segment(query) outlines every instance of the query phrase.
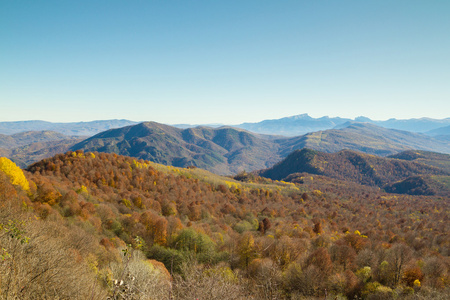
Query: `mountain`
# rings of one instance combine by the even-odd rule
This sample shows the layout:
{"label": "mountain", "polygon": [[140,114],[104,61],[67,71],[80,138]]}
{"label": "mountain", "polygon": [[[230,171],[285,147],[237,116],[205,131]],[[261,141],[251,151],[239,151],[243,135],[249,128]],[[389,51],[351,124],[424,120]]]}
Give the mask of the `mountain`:
{"label": "mountain", "polygon": [[450,135],[450,125],[448,126],[440,127],[436,129],[431,130],[426,132],[427,135],[434,136]]}
{"label": "mountain", "polygon": [[220,123],[212,123],[208,124],[177,124],[169,125],[175,127],[182,129],[192,128],[199,127],[208,127],[217,128],[225,126],[227,126],[227,125]]}
{"label": "mountain", "polygon": [[[403,120],[395,119],[391,119],[383,121],[376,121],[366,117],[361,116],[354,119],[335,117],[331,118],[327,116],[316,118],[311,117],[307,114],[303,114],[279,119],[265,120],[255,123],[243,123],[232,127],[239,128],[262,134],[289,136],[299,136],[311,132],[332,129],[347,122],[368,123],[387,128],[415,132],[426,133],[433,136],[440,135],[449,135],[450,118],[442,119],[421,118],[417,119],[407,119]],[[133,121],[132,120],[102,120],[87,122],[79,122],[57,123],[35,120],[11,122],[0,122],[0,134],[5,134],[9,135],[21,132],[30,131],[41,131],[46,130],[55,131],[66,135],[89,136],[111,129],[134,125],[138,123]],[[216,128],[223,127],[223,124],[215,124],[208,124],[197,125],[187,124],[176,124],[171,126],[183,129],[203,126]],[[437,134],[433,131],[440,128],[446,132]],[[444,141],[449,139],[444,137]]]}
{"label": "mountain", "polygon": [[269,134],[289,136],[296,136],[305,134],[311,132],[332,129],[347,122],[362,123],[368,123],[386,128],[422,133],[445,126],[450,126],[450,118],[442,119],[436,119],[426,118],[401,120],[395,119],[391,119],[384,121],[376,121],[366,117],[361,116],[354,119],[342,118],[337,117],[333,118],[326,116],[319,118],[313,118],[306,114],[299,115],[277,119],[269,120],[265,120],[255,123],[244,123],[233,126],[235,127],[242,128],[254,132],[265,134]]}
{"label": "mountain", "polygon": [[0,153],[10,158],[22,167],[39,160],[61,152],[80,149],[88,151],[111,152],[145,159],[168,165],[183,167],[192,165],[220,174],[231,174],[246,170],[252,171],[269,167],[296,149],[308,148],[330,153],[345,149],[350,149],[383,156],[395,154],[402,151],[415,149],[446,153],[450,153],[450,144],[425,135],[389,129],[366,123],[356,123],[348,121],[339,125],[334,129],[309,133],[302,136],[288,138],[279,136],[252,133],[239,128],[225,127],[216,128],[198,127],[182,129],[153,122],[149,122],[108,130],[84,140],[79,136],[67,136],[53,131],[39,131],[19,133],[11,135],[0,135]]}
{"label": "mountain", "polygon": [[51,156],[68,151],[71,146],[83,140],[86,137],[74,136],[69,136],[53,131],[29,131],[8,135],[0,134],[0,155],[9,158],[19,166],[23,168],[32,163]]}
{"label": "mountain", "polygon": [[23,132],[10,135],[6,135],[0,134],[0,148],[11,149],[27,145],[34,143],[43,143],[53,141],[65,140],[74,139],[78,139],[81,137],[67,136],[58,132],[50,131],[30,131],[26,132]]}
{"label": "mountain", "polygon": [[[344,150],[334,153],[328,153],[307,149],[301,150],[296,150],[283,160],[271,168],[257,172],[257,174],[274,180],[280,180],[295,181],[295,179],[302,176],[297,174],[306,173],[325,176],[345,181],[349,181],[371,186],[386,187],[389,191],[419,194],[432,195],[450,195],[450,185],[446,185],[442,183],[450,177],[450,173],[446,171],[436,167],[412,161],[392,158],[385,158],[361,153],[356,151]],[[441,177],[437,180],[432,179],[436,176]]]}
{"label": "mountain", "polygon": [[393,193],[415,195],[437,195],[449,197],[450,193],[450,176],[427,176],[419,175],[417,176],[411,176],[405,179],[398,182],[392,183],[384,187],[384,190],[389,193]]}
{"label": "mountain", "polygon": [[431,151],[435,152],[450,153],[450,143],[434,139],[426,135],[397,130],[389,129],[366,123],[347,123],[348,126],[338,129],[334,129],[309,133],[305,135],[280,141],[281,151],[280,155],[284,157],[296,149],[307,148],[331,153],[346,149],[356,150],[366,153],[384,156],[397,153],[405,150],[416,149]]}
{"label": "mountain", "polygon": [[446,172],[450,173],[450,155],[446,154],[417,150],[409,150],[400,153],[388,156],[388,158],[392,158],[416,162],[429,165],[434,166],[446,171]]}
{"label": "mountain", "polygon": [[244,129],[257,133],[290,136],[296,136],[315,131],[330,129],[340,124],[350,121],[350,119],[336,118],[330,118],[327,116],[320,118],[312,118],[307,114],[298,115],[279,119],[266,120],[256,123],[245,123],[233,126]]}
{"label": "mountain", "polygon": [[439,140],[450,142],[450,125],[448,126],[446,126],[431,130],[427,132],[425,133]]}
{"label": "mountain", "polygon": [[22,132],[31,131],[55,131],[67,135],[87,136],[91,136],[100,132],[113,128],[118,128],[135,124],[137,124],[137,122],[126,120],[102,120],[87,122],[79,122],[57,123],[35,120],[31,121],[3,122],[0,122],[0,134],[5,134],[9,135]]}
{"label": "mountain", "polygon": [[322,131],[291,138],[276,138],[272,136],[264,136],[239,129],[228,127],[215,128],[201,127],[182,129],[153,122],[144,122],[136,125],[105,131],[71,147],[72,151],[78,150],[107,152],[136,157],[167,165],[186,167],[191,165],[220,174],[233,174],[244,170],[249,171],[268,168],[296,149],[309,148],[326,152],[334,152],[344,149],[350,149],[384,156],[411,149],[431,150],[450,153],[450,146],[445,143],[424,135],[382,128],[371,124],[352,124],[346,128]]}
{"label": "mountain", "polygon": [[425,133],[432,130],[442,127],[450,125],[450,118],[440,119],[424,118],[412,119],[399,120],[397,119],[391,119],[384,121],[368,121],[374,124],[380,126],[387,128],[416,132]]}
{"label": "mountain", "polygon": [[82,141],[84,139],[70,139],[66,140],[62,140],[46,142],[39,142],[19,147],[12,149],[0,149],[0,156],[4,156],[9,158],[19,166],[19,167],[24,168],[35,162],[55,155],[60,153],[64,153],[68,151],[70,147],[77,143]]}
{"label": "mountain", "polygon": [[214,128],[201,127],[182,129],[153,122],[146,122],[132,126],[116,129],[112,129],[96,135],[84,141],[73,146],[71,150],[79,150],[109,152],[136,157],[168,165],[184,167],[191,165],[221,174],[229,174],[247,170],[253,170],[270,166],[280,158],[277,154],[278,146],[272,141],[242,130],[226,127],[214,129]]}

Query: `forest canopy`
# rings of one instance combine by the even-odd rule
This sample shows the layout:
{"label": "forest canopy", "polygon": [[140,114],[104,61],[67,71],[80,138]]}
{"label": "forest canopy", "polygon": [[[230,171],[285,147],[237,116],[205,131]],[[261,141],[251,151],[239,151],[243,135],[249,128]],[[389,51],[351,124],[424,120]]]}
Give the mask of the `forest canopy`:
{"label": "forest canopy", "polygon": [[[221,177],[197,168],[173,168],[114,154],[76,152],[57,155],[34,164],[21,174],[30,182],[28,192],[13,184],[6,172],[0,172],[0,225],[1,268],[0,294],[3,298],[16,297],[27,299],[39,297],[81,299],[109,297],[116,299],[190,299],[194,298],[251,299],[296,299],[320,297],[387,299],[398,297],[416,299],[446,299],[450,281],[449,199],[444,197],[389,194],[377,188],[311,174],[303,176],[302,184],[277,181],[243,173],[235,177]],[[73,276],[79,278],[76,285],[67,283],[74,280]],[[70,275],[63,272],[69,268],[74,270]]]}

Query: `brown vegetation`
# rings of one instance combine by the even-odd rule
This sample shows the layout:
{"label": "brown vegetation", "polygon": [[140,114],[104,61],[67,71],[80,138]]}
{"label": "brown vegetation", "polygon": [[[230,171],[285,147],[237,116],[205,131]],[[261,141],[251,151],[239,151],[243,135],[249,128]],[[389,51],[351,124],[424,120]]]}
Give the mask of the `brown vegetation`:
{"label": "brown vegetation", "polygon": [[59,155],[35,164],[24,173],[29,183],[29,191],[11,183],[11,178],[0,172],[0,256],[0,298],[41,299],[168,299],[301,299],[305,297],[360,297],[370,299],[388,299],[393,296],[444,299],[449,287],[450,247],[449,198],[385,194],[378,189],[321,177],[303,178],[303,185],[245,177],[244,183],[206,173],[199,169],[177,169],[117,155],[77,151]]}

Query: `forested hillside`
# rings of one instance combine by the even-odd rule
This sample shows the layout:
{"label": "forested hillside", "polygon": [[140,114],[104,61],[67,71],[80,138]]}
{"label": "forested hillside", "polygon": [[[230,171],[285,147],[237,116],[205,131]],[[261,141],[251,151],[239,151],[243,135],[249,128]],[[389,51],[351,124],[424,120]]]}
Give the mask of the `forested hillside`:
{"label": "forested hillside", "polygon": [[386,158],[348,150],[344,150],[334,153],[327,153],[304,148],[306,149],[296,150],[283,160],[271,168],[255,172],[259,175],[276,180],[282,180],[301,182],[302,173],[306,173],[326,176],[344,181],[349,181],[365,185],[387,188],[389,192],[423,195],[450,195],[450,186],[448,182],[450,178],[448,167],[450,160],[448,155],[428,152],[408,151]]}
{"label": "forested hillside", "polygon": [[425,151],[415,150],[410,150],[406,151],[393,155],[387,157],[389,158],[394,158],[403,160],[416,162],[426,164],[437,167],[450,173],[450,155],[448,154],[437,153]]}
{"label": "forested hillside", "polygon": [[234,178],[218,176],[197,168],[184,169],[164,166],[114,154],[76,151],[58,155],[34,164],[23,172],[6,159],[1,161],[0,182],[0,244],[1,248],[0,281],[0,298],[39,299],[103,299],[108,296],[114,299],[299,299],[303,297],[316,297],[380,299],[447,299],[450,282],[449,199],[444,197],[393,195],[374,188],[314,175],[306,176],[301,184],[272,181],[243,172]]}

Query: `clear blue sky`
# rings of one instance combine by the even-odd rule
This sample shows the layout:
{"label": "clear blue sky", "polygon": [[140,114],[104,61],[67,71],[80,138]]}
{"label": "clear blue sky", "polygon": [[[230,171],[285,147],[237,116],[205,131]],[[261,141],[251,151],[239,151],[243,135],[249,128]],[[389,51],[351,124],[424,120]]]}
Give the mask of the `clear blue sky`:
{"label": "clear blue sky", "polygon": [[182,123],[220,123],[233,124],[271,119],[305,113],[315,117],[327,115],[353,118],[362,115],[375,119],[428,117],[437,118],[450,117],[450,1],[446,0],[300,1],[230,1],[115,1],[111,0],[99,1],[40,1],[2,0],[0,4],[0,121],[41,120],[64,122],[122,118],[138,121],[150,120],[169,124]]}

